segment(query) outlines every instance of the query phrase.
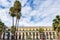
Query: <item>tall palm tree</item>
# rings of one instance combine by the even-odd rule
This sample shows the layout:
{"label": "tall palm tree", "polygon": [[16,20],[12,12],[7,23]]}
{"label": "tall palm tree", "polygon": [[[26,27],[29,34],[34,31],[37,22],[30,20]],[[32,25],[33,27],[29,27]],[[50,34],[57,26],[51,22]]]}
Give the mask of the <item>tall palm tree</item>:
{"label": "tall palm tree", "polygon": [[15,25],[17,31],[17,27],[19,24],[19,20],[21,16],[21,3],[17,0],[14,2],[15,13],[16,15],[16,24]]}
{"label": "tall palm tree", "polygon": [[12,22],[11,31],[15,36],[14,32],[15,34],[15,30],[14,21],[14,17],[16,16],[15,11],[15,7],[11,7],[10,10],[10,14],[12,18]]}
{"label": "tall palm tree", "polygon": [[20,25],[19,24],[19,20],[21,16],[21,3],[20,2],[16,0],[14,3],[15,10],[16,16],[16,26]]}
{"label": "tall palm tree", "polygon": [[[10,14],[12,17],[12,21],[13,25],[12,23],[13,26],[11,28],[11,32],[15,33],[13,32],[15,32],[16,28],[17,24],[18,26],[19,20],[21,16],[20,13],[21,15],[21,3],[17,0],[14,2],[14,7],[11,7],[10,10]],[[16,15],[16,26],[14,26],[14,18]],[[13,31],[13,29],[14,29],[14,30]],[[16,34],[14,34],[14,35],[15,35]]]}
{"label": "tall palm tree", "polygon": [[11,7],[10,10],[10,14],[12,18],[12,26],[14,26],[14,17],[16,16],[15,12],[15,8],[13,7]]}
{"label": "tall palm tree", "polygon": [[53,18],[53,29],[57,32],[59,40],[60,40],[60,16],[58,14],[54,20]]}

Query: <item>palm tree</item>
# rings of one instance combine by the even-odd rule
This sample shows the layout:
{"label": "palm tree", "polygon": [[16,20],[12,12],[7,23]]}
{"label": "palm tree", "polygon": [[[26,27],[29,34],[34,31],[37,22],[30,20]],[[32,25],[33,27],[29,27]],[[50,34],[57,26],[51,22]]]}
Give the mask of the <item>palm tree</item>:
{"label": "palm tree", "polygon": [[43,28],[39,28],[40,38],[42,38],[42,40],[46,40],[44,32],[44,29]]}
{"label": "palm tree", "polygon": [[10,10],[10,14],[12,18],[12,26],[14,26],[14,17],[16,16],[15,12],[15,8],[13,7],[11,7]]}
{"label": "palm tree", "polygon": [[41,33],[45,30],[43,28],[39,28],[39,32]]}
{"label": "palm tree", "polygon": [[[20,2],[16,0],[14,3],[14,7],[11,7],[10,10],[10,14],[12,18],[12,23],[11,32],[15,34],[13,35],[15,35],[16,26],[18,25],[19,25],[19,20],[21,16],[21,3]],[[16,25],[15,27],[14,24],[14,17],[16,17]]]}
{"label": "palm tree", "polygon": [[20,2],[16,0],[14,3],[14,5],[16,13],[19,13],[21,10],[21,3]]}
{"label": "palm tree", "polygon": [[19,24],[19,20],[21,16],[21,3],[20,2],[16,0],[14,3],[15,10],[16,16],[16,26],[20,25]]}
{"label": "palm tree", "polygon": [[11,26],[10,32],[13,33],[15,33],[15,27],[13,26]]}
{"label": "palm tree", "polygon": [[4,32],[6,28],[4,23],[0,20],[0,39],[2,34]]}
{"label": "palm tree", "polygon": [[59,40],[60,40],[60,16],[58,14],[54,20],[53,18],[53,29],[57,32]]}
{"label": "palm tree", "polygon": [[[3,32],[5,30],[5,27],[4,26],[6,25],[2,21],[0,21],[0,32]],[[4,29],[3,28],[4,28]]]}
{"label": "palm tree", "polygon": [[[14,2],[14,12],[13,13],[15,14],[16,18],[15,30],[16,30],[16,28],[19,24],[19,20],[21,16],[21,3],[17,0]],[[14,35],[15,35],[15,34],[14,33]]]}

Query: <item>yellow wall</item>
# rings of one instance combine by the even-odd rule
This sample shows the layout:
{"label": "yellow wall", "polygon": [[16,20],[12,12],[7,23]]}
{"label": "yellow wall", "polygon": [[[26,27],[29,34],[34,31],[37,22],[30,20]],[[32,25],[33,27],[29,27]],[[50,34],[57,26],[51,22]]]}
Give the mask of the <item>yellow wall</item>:
{"label": "yellow wall", "polygon": [[[29,30],[27,31],[31,30],[30,31],[36,30],[35,31],[39,29],[39,27],[20,27],[22,28],[18,28],[18,31]],[[48,27],[44,27],[44,29],[43,27],[44,31],[49,31],[50,29],[50,31],[54,29],[51,27],[52,28]]]}

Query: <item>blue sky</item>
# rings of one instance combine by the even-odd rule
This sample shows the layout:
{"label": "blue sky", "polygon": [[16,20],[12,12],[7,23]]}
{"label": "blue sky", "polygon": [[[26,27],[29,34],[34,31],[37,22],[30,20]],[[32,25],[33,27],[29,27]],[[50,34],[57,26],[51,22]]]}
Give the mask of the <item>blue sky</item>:
{"label": "blue sky", "polygon": [[[21,2],[22,8],[22,12],[21,10],[22,15],[20,21],[19,22],[19,26],[52,26],[53,21],[52,23],[52,21],[55,17],[56,15],[60,15],[60,0],[18,0]],[[8,27],[12,25],[12,18],[9,14],[9,8],[12,7],[15,1],[16,0],[11,1],[13,0],[0,0],[0,18],[2,21],[2,22],[6,23],[4,24],[8,26]]]}

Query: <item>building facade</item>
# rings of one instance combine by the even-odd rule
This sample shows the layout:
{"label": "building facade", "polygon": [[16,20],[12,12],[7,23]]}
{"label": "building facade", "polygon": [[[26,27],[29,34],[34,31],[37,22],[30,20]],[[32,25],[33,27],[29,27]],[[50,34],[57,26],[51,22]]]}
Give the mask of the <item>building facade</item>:
{"label": "building facade", "polygon": [[56,31],[54,31],[52,27],[42,27],[44,30],[41,34],[39,31],[39,29],[40,27],[21,27],[17,29],[19,30],[15,32],[16,36],[17,39],[24,40],[57,40],[57,35]]}

